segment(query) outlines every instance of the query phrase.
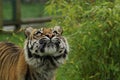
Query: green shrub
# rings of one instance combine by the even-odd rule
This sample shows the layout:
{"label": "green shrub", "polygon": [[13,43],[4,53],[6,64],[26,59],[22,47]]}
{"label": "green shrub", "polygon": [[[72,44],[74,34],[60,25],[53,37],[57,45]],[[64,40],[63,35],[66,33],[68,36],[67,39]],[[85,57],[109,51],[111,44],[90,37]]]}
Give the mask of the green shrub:
{"label": "green shrub", "polygon": [[58,73],[57,80],[120,80],[120,32],[120,8],[120,4],[118,0],[110,2],[106,0],[97,1],[95,2],[91,2],[88,0],[80,0],[82,1],[76,0],[59,0],[58,1],[53,0],[48,2],[48,6],[46,7],[45,12],[49,13],[51,15],[60,15],[64,17],[56,19],[55,19],[50,23],[53,25],[62,25],[65,31],[64,35],[66,35],[69,41],[70,46],[70,50],[69,59],[65,65],[60,68]]}
{"label": "green shrub", "polygon": [[0,32],[0,42],[10,42],[15,44],[21,47],[25,46],[24,45],[25,38],[24,33],[24,32],[15,33],[13,32],[14,33],[10,32]]}

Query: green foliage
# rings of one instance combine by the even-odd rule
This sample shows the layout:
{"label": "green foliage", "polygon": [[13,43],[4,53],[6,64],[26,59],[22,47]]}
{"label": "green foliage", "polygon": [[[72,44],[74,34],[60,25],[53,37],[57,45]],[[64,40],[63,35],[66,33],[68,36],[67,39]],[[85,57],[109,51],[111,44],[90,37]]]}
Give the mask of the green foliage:
{"label": "green foliage", "polygon": [[32,3],[34,4],[22,4],[21,7],[22,18],[24,19],[25,18],[36,18],[46,16],[42,13],[45,13],[43,12],[44,10],[44,6],[45,8],[44,4],[36,3]]}
{"label": "green foliage", "polygon": [[[21,3],[21,15],[22,19],[27,18],[35,18],[39,17],[43,16],[41,17],[45,16],[47,16],[43,14],[44,12],[43,13],[45,5],[40,3],[36,3],[30,4]],[[4,19],[7,20],[11,20],[13,15],[12,12],[13,12],[12,5],[10,1],[6,2],[4,2],[3,5],[3,9]]]}
{"label": "green foliage", "polygon": [[3,32],[0,32],[0,42],[4,42],[2,41],[7,42],[11,42],[20,46],[21,47],[23,47],[25,38],[24,34],[23,33],[25,32],[15,33],[11,33],[7,32],[9,33],[5,32],[7,33]]}
{"label": "green foliage", "polygon": [[59,69],[58,72],[57,80],[120,80],[120,49],[120,10],[120,6],[119,0],[111,0],[111,2],[108,0],[95,1],[93,0],[80,0],[82,1],[76,0],[55,0],[57,1],[53,0],[49,1],[45,10],[47,11],[44,11],[48,13],[51,15],[60,15],[64,17],[55,19],[50,23],[54,25],[62,25],[65,31],[64,35],[66,35],[69,41],[70,46],[70,50],[69,59],[66,64]]}

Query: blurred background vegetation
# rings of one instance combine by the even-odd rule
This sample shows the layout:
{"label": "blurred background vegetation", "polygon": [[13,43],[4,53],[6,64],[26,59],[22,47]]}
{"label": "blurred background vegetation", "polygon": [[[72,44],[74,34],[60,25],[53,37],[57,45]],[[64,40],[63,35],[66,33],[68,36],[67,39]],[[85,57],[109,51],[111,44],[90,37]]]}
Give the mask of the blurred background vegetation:
{"label": "blurred background vegetation", "polygon": [[[46,16],[48,16],[44,14],[44,10],[45,6],[47,0],[21,0],[22,4],[21,5],[21,13],[22,19],[25,18],[33,18]],[[3,13],[4,19],[6,19],[10,20],[12,17],[12,4],[11,6],[12,0],[11,1],[9,0],[3,0]]]}
{"label": "blurred background vegetation", "polygon": [[[57,80],[120,80],[120,0],[47,0],[43,3],[39,2],[36,3],[37,0],[33,2],[27,2],[23,1],[22,6],[22,18],[34,17],[49,16],[61,16],[61,18],[54,19],[49,23],[45,23],[49,27],[54,27],[52,26],[58,25],[62,26],[64,30],[64,34],[63,35],[67,37],[70,47],[69,59],[67,61],[65,65],[61,66],[57,72]],[[0,41],[10,41],[15,43],[21,46],[23,46],[25,37],[23,32],[19,32],[21,33],[0,33]],[[5,7],[4,12],[4,17],[6,18],[10,18],[10,7],[9,2],[4,2]],[[27,0],[30,1],[32,0]]]}

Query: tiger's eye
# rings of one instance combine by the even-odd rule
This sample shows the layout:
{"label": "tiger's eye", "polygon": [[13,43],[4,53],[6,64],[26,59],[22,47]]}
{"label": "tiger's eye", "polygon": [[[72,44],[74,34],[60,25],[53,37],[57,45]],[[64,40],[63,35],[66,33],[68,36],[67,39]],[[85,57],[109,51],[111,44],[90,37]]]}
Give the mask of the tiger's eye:
{"label": "tiger's eye", "polygon": [[57,31],[53,31],[53,33],[58,34],[58,32]]}
{"label": "tiger's eye", "polygon": [[37,31],[36,33],[35,31],[35,35],[42,35],[42,32],[41,31]]}
{"label": "tiger's eye", "polygon": [[36,35],[41,34],[41,33],[42,32],[38,31],[35,33]]}

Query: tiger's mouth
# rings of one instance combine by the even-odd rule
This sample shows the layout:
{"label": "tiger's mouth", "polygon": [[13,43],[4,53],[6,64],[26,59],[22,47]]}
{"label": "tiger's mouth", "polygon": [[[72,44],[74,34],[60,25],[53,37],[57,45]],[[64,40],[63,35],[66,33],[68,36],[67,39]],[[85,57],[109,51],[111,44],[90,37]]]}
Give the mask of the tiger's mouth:
{"label": "tiger's mouth", "polygon": [[44,55],[51,55],[57,53],[59,50],[60,44],[60,40],[58,39],[42,39],[38,42],[40,43],[40,48],[39,46],[40,53],[42,53]]}

